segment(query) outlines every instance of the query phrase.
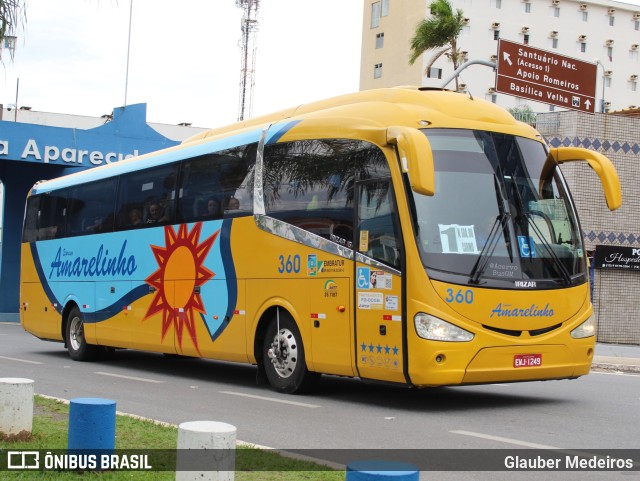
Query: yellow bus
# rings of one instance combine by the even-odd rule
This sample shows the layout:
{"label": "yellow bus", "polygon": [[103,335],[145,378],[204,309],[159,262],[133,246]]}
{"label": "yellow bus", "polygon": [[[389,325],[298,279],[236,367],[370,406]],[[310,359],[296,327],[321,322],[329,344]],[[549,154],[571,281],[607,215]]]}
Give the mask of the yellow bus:
{"label": "yellow bus", "polygon": [[600,178],[609,210],[621,204],[620,185],[612,162],[597,152],[576,148],[550,148],[536,131],[496,105],[455,92],[414,88],[394,88],[359,92],[295,108],[198,135],[175,147],[36,184],[27,199],[21,256],[21,322],[25,330],[42,339],[64,342],[72,359],[83,361],[123,348],[255,364],[260,377],[282,393],[306,391],[322,373],[419,387],[573,378],[588,374],[594,353],[595,325],[589,293],[587,259],[576,209],[558,165],[573,160],[586,160]]}

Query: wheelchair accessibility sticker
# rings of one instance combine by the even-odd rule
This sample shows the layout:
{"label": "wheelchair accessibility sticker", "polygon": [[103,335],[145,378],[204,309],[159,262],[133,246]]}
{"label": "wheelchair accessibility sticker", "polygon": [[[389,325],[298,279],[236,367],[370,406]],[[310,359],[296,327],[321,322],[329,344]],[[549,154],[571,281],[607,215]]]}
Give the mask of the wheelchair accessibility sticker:
{"label": "wheelchair accessibility sticker", "polygon": [[367,267],[357,267],[357,289],[370,289],[370,269]]}
{"label": "wheelchair accessibility sticker", "polygon": [[518,236],[518,241],[520,256],[523,257],[533,258],[537,257],[536,253],[534,239],[530,236]]}

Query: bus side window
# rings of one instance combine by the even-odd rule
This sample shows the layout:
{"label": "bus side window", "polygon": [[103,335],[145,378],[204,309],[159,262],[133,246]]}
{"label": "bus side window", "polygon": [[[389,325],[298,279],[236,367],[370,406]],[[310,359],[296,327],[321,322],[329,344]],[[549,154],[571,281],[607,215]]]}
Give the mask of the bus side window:
{"label": "bus side window", "polygon": [[57,238],[61,238],[65,236],[65,221],[67,201],[66,195],[67,191],[60,191],[55,194],[44,194],[41,199],[38,218],[38,233],[37,240],[45,240]]}
{"label": "bus side window", "polygon": [[24,225],[22,242],[33,242],[38,240],[38,222],[40,201],[43,196],[35,195],[28,198],[25,216],[25,221]]}
{"label": "bus side window", "polygon": [[[117,213],[116,230],[138,228],[152,218],[156,224],[162,225],[173,222],[175,210],[175,192],[178,167],[178,163],[169,165],[162,165],[124,175],[121,175],[115,212]],[[154,212],[159,213],[158,217],[151,217],[150,212],[152,204]]]}
{"label": "bus side window", "polygon": [[358,244],[359,250],[364,254],[374,259],[397,269],[401,268],[401,258],[400,254],[401,238],[399,233],[398,222],[393,200],[393,189],[390,181],[369,181],[359,185],[358,224],[359,237]]}
{"label": "bus side window", "polygon": [[112,232],[114,227],[114,216],[113,212],[115,201],[115,193],[117,186],[117,178],[111,178],[80,185],[71,189],[68,196],[67,211],[67,223],[66,236],[76,236],[107,232]]}
{"label": "bus side window", "polygon": [[352,248],[353,205],[353,181],[363,147],[363,142],[340,139],[322,139],[273,144],[265,146],[265,182],[264,189],[266,214],[342,245]]}
{"label": "bus side window", "polygon": [[[225,215],[225,210],[229,210],[228,201],[232,193],[238,192],[255,163],[255,143],[236,147],[187,159],[183,162],[180,185],[178,191],[180,195],[178,202],[177,221],[182,222],[187,222],[222,219]],[[248,215],[252,212],[248,210],[243,213],[234,212],[235,216],[241,214]]]}

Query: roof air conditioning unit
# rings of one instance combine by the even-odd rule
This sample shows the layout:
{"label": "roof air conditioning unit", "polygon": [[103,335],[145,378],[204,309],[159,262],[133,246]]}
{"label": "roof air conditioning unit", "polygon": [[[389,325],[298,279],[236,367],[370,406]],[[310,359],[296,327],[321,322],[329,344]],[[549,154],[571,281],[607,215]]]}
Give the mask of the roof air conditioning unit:
{"label": "roof air conditioning unit", "polygon": [[462,83],[458,85],[458,91],[464,91],[466,89],[467,85],[468,84]]}
{"label": "roof air conditioning unit", "polygon": [[639,47],[639,45],[637,44],[632,44],[630,48],[631,51],[637,51]]}
{"label": "roof air conditioning unit", "polygon": [[605,43],[607,47],[608,46],[612,46],[614,44],[614,40],[612,39],[607,39]]}
{"label": "roof air conditioning unit", "polygon": [[496,91],[497,90],[493,87],[491,87],[487,89],[487,93],[490,94],[494,94]]}
{"label": "roof air conditioning unit", "polygon": [[470,19],[465,17],[465,18],[462,19],[462,24],[464,25],[468,25],[470,21]]}
{"label": "roof air conditioning unit", "polygon": [[607,77],[611,77],[613,73],[613,71],[611,70],[606,70],[605,72],[605,76]]}
{"label": "roof air conditioning unit", "polygon": [[640,13],[634,13],[633,15],[633,19],[636,20],[640,20]]}
{"label": "roof air conditioning unit", "polygon": [[529,32],[529,27],[525,26],[521,28],[521,32],[525,34]]}
{"label": "roof air conditioning unit", "polygon": [[551,2],[553,6],[558,6],[560,2],[559,0],[552,0],[552,2]]}
{"label": "roof air conditioning unit", "polygon": [[616,10],[613,8],[609,8],[608,10],[608,14],[610,15],[614,15]]}
{"label": "roof air conditioning unit", "polygon": [[634,82],[637,81],[638,77],[639,76],[635,74],[631,74],[633,75],[630,75],[630,81]]}
{"label": "roof air conditioning unit", "polygon": [[558,31],[551,31],[549,36],[551,37],[549,38],[557,38],[558,36]]}
{"label": "roof air conditioning unit", "polygon": [[498,22],[493,22],[491,26],[492,30],[493,28],[494,30],[499,28],[500,27],[500,23]]}
{"label": "roof air conditioning unit", "polygon": [[578,41],[581,42],[585,42],[587,38],[587,36],[585,35],[582,35],[578,36]]}
{"label": "roof air conditioning unit", "polygon": [[461,53],[461,58],[466,59],[468,58],[468,51],[463,51],[459,52]]}
{"label": "roof air conditioning unit", "polygon": [[490,60],[495,62],[496,60],[497,62],[498,56],[496,55],[491,55],[490,58]]}
{"label": "roof air conditioning unit", "polygon": [[588,5],[584,3],[580,4],[580,10],[582,11],[586,11],[588,9]]}
{"label": "roof air conditioning unit", "polygon": [[604,106],[605,108],[609,108],[611,106],[611,102],[610,101],[606,101],[605,103],[604,101]]}

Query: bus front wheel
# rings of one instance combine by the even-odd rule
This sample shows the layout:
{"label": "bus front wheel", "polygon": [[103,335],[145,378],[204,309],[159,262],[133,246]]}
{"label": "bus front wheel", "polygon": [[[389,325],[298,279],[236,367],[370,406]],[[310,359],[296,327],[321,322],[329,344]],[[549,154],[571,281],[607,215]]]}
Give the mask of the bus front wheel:
{"label": "bus front wheel", "polygon": [[65,340],[68,351],[71,358],[76,361],[89,361],[96,358],[98,350],[97,346],[89,345],[86,341],[84,334],[84,323],[82,315],[78,308],[74,306],[71,310],[67,319]]}
{"label": "bus front wheel", "polygon": [[305,392],[309,390],[319,375],[308,370],[306,365],[304,348],[300,333],[294,321],[288,315],[281,315],[279,322],[273,318],[267,330],[263,347],[263,361],[267,378],[271,386],[279,392],[292,394]]}

